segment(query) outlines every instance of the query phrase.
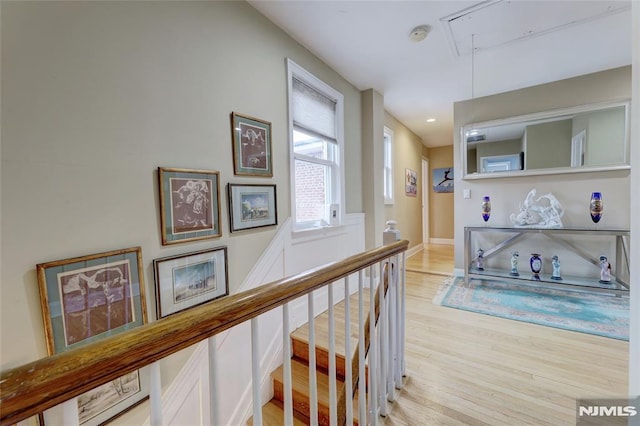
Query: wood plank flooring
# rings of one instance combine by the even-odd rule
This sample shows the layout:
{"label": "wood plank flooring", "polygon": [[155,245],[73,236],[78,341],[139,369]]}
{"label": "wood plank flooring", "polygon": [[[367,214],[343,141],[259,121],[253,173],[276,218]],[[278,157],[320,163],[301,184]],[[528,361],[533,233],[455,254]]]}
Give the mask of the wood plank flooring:
{"label": "wood plank flooring", "polygon": [[407,378],[396,402],[392,403],[389,416],[380,419],[383,425],[575,425],[576,397],[613,397],[627,395],[628,342],[503,319],[435,305],[431,301],[445,277],[453,271],[453,246],[432,245],[407,260],[407,298],[406,349]]}

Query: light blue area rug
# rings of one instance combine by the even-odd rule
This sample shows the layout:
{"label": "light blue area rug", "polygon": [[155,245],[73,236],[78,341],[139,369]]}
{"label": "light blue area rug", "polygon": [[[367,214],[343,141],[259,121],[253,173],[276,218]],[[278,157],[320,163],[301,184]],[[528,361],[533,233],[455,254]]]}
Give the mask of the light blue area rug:
{"label": "light blue area rug", "polygon": [[528,286],[497,281],[478,280],[472,279],[466,287],[462,278],[449,279],[444,282],[435,298],[434,303],[444,306],[515,320],[628,341],[629,319],[629,300],[627,296],[618,297],[601,293],[588,293]]}

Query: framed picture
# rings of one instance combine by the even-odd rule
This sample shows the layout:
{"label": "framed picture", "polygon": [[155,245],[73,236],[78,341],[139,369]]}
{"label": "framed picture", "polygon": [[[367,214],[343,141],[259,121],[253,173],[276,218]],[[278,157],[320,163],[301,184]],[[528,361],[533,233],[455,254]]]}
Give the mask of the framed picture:
{"label": "framed picture", "polygon": [[219,171],[195,170],[159,167],[158,172],[160,199],[162,238],[162,244],[166,245],[219,237],[221,236],[220,219],[219,186]]}
{"label": "framed picture", "polygon": [[36,266],[47,345],[49,355],[63,352],[78,346],[96,341],[146,323],[147,317],[143,278],[143,271],[140,247],[125,249],[39,264]]}
{"label": "framed picture", "polygon": [[196,306],[228,294],[227,247],[219,247],[213,249],[200,251],[192,253],[153,260],[156,286],[157,314],[159,319],[180,311]]}
{"label": "framed picture", "polygon": [[11,426],[43,426],[45,425],[44,420],[44,416],[42,412],[35,415],[17,423],[12,424]]}
{"label": "framed picture", "polygon": [[433,169],[433,191],[440,193],[450,193],[454,192],[454,178],[453,167],[448,167],[446,168],[441,168]]}
{"label": "framed picture", "polygon": [[142,369],[126,374],[103,385],[86,392],[78,396],[78,402],[79,424],[87,426],[95,426],[102,425],[113,420],[147,399],[149,395],[149,371],[147,366]]}
{"label": "framed picture", "polygon": [[271,148],[271,123],[263,120],[232,112],[231,117],[234,169],[235,175],[273,177],[272,167]]}
{"label": "framed picture", "polygon": [[[124,249],[40,264],[36,266],[48,354],[52,355],[85,345],[145,324],[147,319],[141,247]],[[89,426],[101,424],[121,414],[148,397],[148,379],[139,377],[148,370],[140,369],[78,396],[78,411],[81,424]]]}
{"label": "framed picture", "polygon": [[254,184],[248,185],[234,184],[228,183],[228,200],[230,220],[230,230],[233,232],[253,228],[276,225],[277,221],[276,185],[266,185]]}
{"label": "framed picture", "polygon": [[405,192],[407,196],[417,196],[417,172],[406,167],[405,172]]}

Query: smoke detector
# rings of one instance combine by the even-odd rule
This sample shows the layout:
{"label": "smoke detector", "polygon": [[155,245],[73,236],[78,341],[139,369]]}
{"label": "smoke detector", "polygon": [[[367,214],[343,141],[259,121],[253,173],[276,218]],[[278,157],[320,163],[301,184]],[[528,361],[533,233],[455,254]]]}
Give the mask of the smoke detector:
{"label": "smoke detector", "polygon": [[416,27],[412,30],[411,31],[409,35],[410,40],[414,42],[419,42],[425,39],[432,28],[428,25],[421,25]]}

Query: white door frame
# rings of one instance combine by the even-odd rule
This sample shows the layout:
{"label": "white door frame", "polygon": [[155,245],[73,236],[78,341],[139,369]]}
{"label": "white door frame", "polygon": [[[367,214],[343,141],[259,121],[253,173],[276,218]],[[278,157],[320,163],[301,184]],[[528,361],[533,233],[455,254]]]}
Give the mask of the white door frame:
{"label": "white door frame", "polygon": [[422,160],[422,228],[423,246],[426,246],[429,242],[429,166],[428,159],[423,157]]}

